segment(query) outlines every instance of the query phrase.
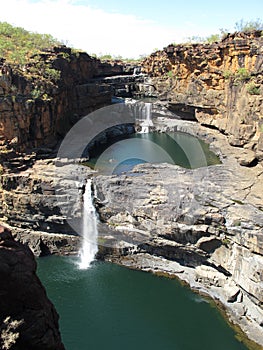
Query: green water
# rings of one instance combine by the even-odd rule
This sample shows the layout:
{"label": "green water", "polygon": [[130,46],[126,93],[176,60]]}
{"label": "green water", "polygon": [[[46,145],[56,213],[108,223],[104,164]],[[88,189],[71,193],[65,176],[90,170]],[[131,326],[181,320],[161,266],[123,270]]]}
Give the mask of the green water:
{"label": "green water", "polygon": [[213,152],[209,150],[209,145],[195,137],[188,134],[179,132],[169,133],[162,133],[153,132],[145,134],[133,134],[121,139],[113,139],[108,143],[96,148],[95,153],[87,164],[103,173],[114,174],[119,174],[129,172],[136,164],[148,162],[149,163],[167,163],[179,165],[183,167],[192,169],[220,163],[219,159]]}
{"label": "green water", "polygon": [[56,256],[38,259],[38,273],[44,285],[60,316],[60,327],[64,344],[67,350],[201,350],[247,350],[245,346],[236,340],[233,330],[229,327],[216,309],[199,296],[193,293],[187,288],[180,285],[177,281],[155,276],[151,274],[127,269],[110,263],[95,262],[89,270],[79,270],[75,259]]}

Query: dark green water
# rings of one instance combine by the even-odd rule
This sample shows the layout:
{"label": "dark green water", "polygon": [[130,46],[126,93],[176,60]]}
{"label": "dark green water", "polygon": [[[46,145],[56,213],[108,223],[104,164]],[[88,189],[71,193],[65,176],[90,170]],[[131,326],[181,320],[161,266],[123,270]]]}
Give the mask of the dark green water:
{"label": "dark green water", "polygon": [[109,144],[97,147],[96,152],[87,164],[103,173],[118,174],[131,171],[136,164],[148,162],[149,163],[167,163],[179,165],[183,167],[192,169],[220,163],[219,159],[214,153],[209,150],[209,145],[205,143],[201,140],[188,134],[179,132],[169,133],[161,133],[154,132],[145,134],[132,134],[122,139],[113,139]]}
{"label": "dark green water", "polygon": [[49,296],[55,305],[60,315],[60,326],[64,343],[67,350],[169,350],[246,350],[247,348],[235,339],[234,331],[229,327],[216,309],[199,296],[193,293],[187,288],[181,286],[177,281],[159,277],[147,273],[131,270],[108,263],[96,262],[89,270],[79,270],[76,264],[76,259],[61,257],[47,257],[38,260],[38,274],[46,288]]}

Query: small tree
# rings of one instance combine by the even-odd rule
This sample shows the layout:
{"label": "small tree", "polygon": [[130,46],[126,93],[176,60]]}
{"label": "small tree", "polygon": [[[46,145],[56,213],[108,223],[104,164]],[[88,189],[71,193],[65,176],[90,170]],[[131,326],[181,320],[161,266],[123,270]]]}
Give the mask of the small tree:
{"label": "small tree", "polygon": [[217,42],[221,40],[221,38],[220,34],[213,34],[211,35],[206,38],[206,42],[210,43]]}
{"label": "small tree", "polygon": [[263,30],[263,23],[258,17],[256,20],[244,21],[244,19],[242,19],[239,21],[235,23],[235,30],[243,32],[247,32],[255,30]]}

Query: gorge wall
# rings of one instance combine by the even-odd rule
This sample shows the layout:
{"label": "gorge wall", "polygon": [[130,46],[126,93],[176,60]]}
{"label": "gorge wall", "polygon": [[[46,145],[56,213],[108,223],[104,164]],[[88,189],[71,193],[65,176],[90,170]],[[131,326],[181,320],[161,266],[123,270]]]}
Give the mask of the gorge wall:
{"label": "gorge wall", "polygon": [[262,73],[263,67],[263,38],[260,31],[246,33],[236,33],[227,35],[221,42],[210,44],[194,44],[170,45],[163,50],[155,52],[143,61],[143,71],[151,76],[160,98],[169,102],[169,107],[172,111],[187,113],[204,125],[216,128],[228,135],[228,139],[231,145],[245,148],[250,155],[251,162],[263,161],[263,96],[262,85],[263,77]]}
{"label": "gorge wall", "polygon": [[1,280],[0,291],[1,298],[0,305],[1,314],[0,327],[0,345],[1,349],[26,350],[63,350],[64,348],[61,339],[58,323],[58,315],[53,305],[48,299],[45,290],[36,274],[36,262],[34,256],[29,248],[14,240],[9,230],[0,225],[0,276]]}
{"label": "gorge wall", "polygon": [[[149,86],[156,88],[157,97],[185,119],[195,119],[201,123],[189,123],[185,121],[157,118],[156,131],[184,131],[202,138],[218,150],[223,164],[206,169],[189,170],[167,165],[141,165],[134,170],[135,176],[110,177],[94,176],[94,187],[97,192],[96,205],[103,225],[100,256],[132,267],[176,275],[198,289],[207,292],[224,303],[235,321],[239,320],[247,334],[256,341],[262,340],[263,319],[262,302],[262,228],[262,162],[263,158],[262,79],[262,38],[257,32],[249,34],[236,33],[225,38],[222,42],[211,44],[172,45],[151,55],[143,63],[144,71],[152,77]],[[75,202],[72,216],[80,218],[83,189],[87,177],[91,177],[93,173],[88,167],[74,168],[75,164],[53,159],[52,148],[80,118],[95,109],[111,103],[113,76],[127,74],[122,65],[103,63],[83,53],[75,53],[66,48],[59,48],[39,56],[38,64],[33,62],[26,66],[23,72],[2,62],[0,79],[1,181],[0,220],[10,225],[16,237],[29,245],[35,255],[58,254],[69,254],[77,250],[78,238],[67,222],[67,214],[60,209]],[[70,189],[67,193],[55,193],[58,182],[61,188]],[[55,70],[60,72],[60,78],[56,76]]]}
{"label": "gorge wall", "polygon": [[[240,327],[252,339],[263,346],[263,311],[262,307],[263,257],[263,218],[262,211],[263,195],[262,191],[263,181],[263,173],[262,166],[246,167],[239,164],[239,149],[228,144],[226,136],[216,130],[208,129],[192,122],[160,117],[159,130],[168,132],[179,131],[203,138],[216,150],[220,149],[222,156],[222,164],[194,169],[186,169],[170,164],[145,164],[136,166],[130,176],[95,176],[94,181],[97,195],[96,201],[102,227],[100,231],[99,242],[101,241],[100,258],[116,262],[129,267],[172,277],[176,277],[188,283],[192,288],[209,295],[223,304],[231,320]],[[260,346],[251,345],[251,349],[261,349]]]}
{"label": "gorge wall", "polygon": [[2,145],[6,142],[11,142],[13,146],[20,150],[42,146],[51,147],[58,142],[78,119],[96,109],[111,103],[111,95],[107,85],[88,83],[93,77],[101,74],[101,70],[106,74],[110,65],[103,66],[99,60],[81,52],[74,53],[71,49],[64,47],[59,47],[50,52],[44,53],[36,57],[23,68],[6,65],[3,60],[0,66],[0,131]]}

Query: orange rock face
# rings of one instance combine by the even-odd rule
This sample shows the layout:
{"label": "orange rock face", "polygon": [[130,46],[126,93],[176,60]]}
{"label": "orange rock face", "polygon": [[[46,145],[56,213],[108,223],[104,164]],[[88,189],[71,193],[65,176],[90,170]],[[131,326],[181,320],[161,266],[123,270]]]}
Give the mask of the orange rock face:
{"label": "orange rock face", "polygon": [[[64,135],[77,120],[97,108],[110,104],[111,96],[108,87],[89,83],[90,79],[99,74],[102,62],[84,53],[73,54],[70,49],[61,47],[43,55],[23,68],[11,67],[2,62],[0,64],[0,140],[13,144],[19,151],[34,147],[55,145],[60,136]],[[50,73],[60,73],[60,77],[56,82]],[[104,66],[104,70],[109,69]]]}
{"label": "orange rock face", "polygon": [[263,38],[260,31],[248,33],[236,33],[229,35],[219,43],[205,44],[170,45],[163,50],[154,53],[143,61],[144,72],[151,76],[161,98],[166,99],[173,105],[194,106],[195,117],[200,123],[218,128],[229,136],[229,141],[232,145],[244,147],[255,151],[258,159],[263,160],[262,142],[263,138],[263,90],[262,85],[263,77],[262,73],[263,53]]}

